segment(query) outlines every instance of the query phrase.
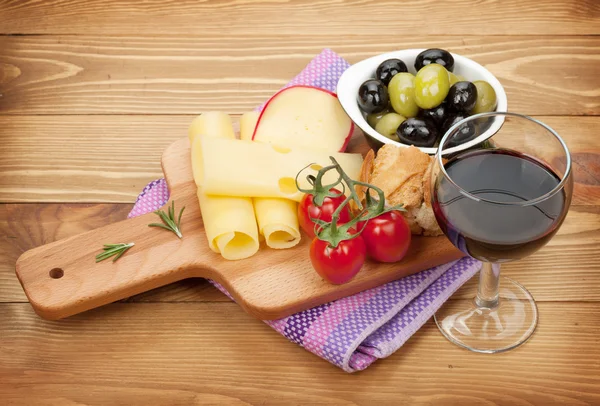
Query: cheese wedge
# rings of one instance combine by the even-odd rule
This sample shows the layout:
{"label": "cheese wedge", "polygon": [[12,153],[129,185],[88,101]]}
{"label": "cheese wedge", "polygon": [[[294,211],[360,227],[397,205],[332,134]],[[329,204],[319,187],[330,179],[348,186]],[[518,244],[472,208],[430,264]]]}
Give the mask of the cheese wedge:
{"label": "cheese wedge", "polygon": [[268,100],[260,116],[253,136],[253,140],[272,144],[283,147],[297,147],[330,151],[344,151],[352,135],[354,128],[353,122],[345,112],[340,103],[336,94],[321,88],[301,85],[284,88]]}
{"label": "cheese wedge", "polygon": [[[193,164],[200,168],[197,172],[201,174],[201,185],[207,194],[259,197],[277,197],[300,201],[303,194],[296,187],[295,179],[299,171],[310,165],[298,178],[300,186],[307,189],[311,187],[305,177],[310,174],[315,175],[320,168],[331,164],[330,155],[337,160],[348,176],[354,179],[358,179],[362,163],[361,154],[331,153],[324,151],[301,149],[284,149],[261,143],[249,141],[212,138],[205,137],[194,147],[201,149],[192,154],[198,161]],[[336,171],[329,171],[322,181],[327,184],[335,182],[339,176]]]}
{"label": "cheese wedge", "polygon": [[259,248],[259,237],[252,199],[244,197],[209,196],[203,190],[201,183],[197,181],[203,177],[202,168],[196,164],[200,151],[202,139],[212,137],[216,139],[220,137],[230,138],[235,137],[230,117],[222,113],[205,113],[195,119],[190,127],[189,134],[192,141],[192,166],[195,180],[198,186],[197,194],[209,247],[215,252],[221,254],[225,259],[232,260],[244,259],[255,254]]}

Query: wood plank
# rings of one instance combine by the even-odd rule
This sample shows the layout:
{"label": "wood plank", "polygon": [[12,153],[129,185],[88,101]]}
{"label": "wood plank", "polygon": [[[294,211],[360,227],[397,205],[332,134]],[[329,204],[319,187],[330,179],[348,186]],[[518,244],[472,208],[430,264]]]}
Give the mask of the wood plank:
{"label": "wood plank", "polygon": [[158,117],[136,116],[91,116],[7,117],[0,117],[3,134],[0,148],[3,158],[0,164],[0,202],[26,201],[31,202],[43,201],[66,202],[111,202],[132,203],[147,183],[163,176],[160,164],[160,158],[165,148],[175,140],[186,136],[192,116]]}
{"label": "wood plank", "polygon": [[[600,243],[600,208],[588,206],[573,206],[563,226],[547,246],[531,257],[524,260],[503,265],[503,274],[515,279],[525,285],[539,301],[575,301],[579,300],[600,301],[600,275],[598,268],[600,253],[597,248]],[[27,300],[15,275],[15,261],[21,253],[36,246],[73,235],[123,219],[131,205],[97,205],[13,204],[0,206],[0,237],[0,302],[26,302]],[[129,298],[130,302],[201,302],[230,301],[203,279],[189,279]]]}
{"label": "wood plank", "polygon": [[[0,146],[0,202],[99,202],[132,203],[147,183],[163,176],[160,166],[160,158],[164,149],[175,140],[186,136],[192,116],[32,116],[24,117],[0,116],[0,126],[3,130]],[[598,155],[600,151],[600,138],[597,134],[600,123],[600,117],[537,117],[559,131],[570,147],[574,160],[574,172],[576,182],[574,204],[583,205],[600,205],[600,168]],[[357,130],[355,143],[362,142]]]}
{"label": "wood plank", "polygon": [[352,63],[380,53],[404,48],[427,47],[442,47],[472,58],[488,68],[504,84],[508,97],[510,110],[532,115],[600,115],[600,81],[596,73],[600,51],[600,37],[537,37],[430,36],[394,36],[378,34],[331,37],[306,32],[301,35],[287,36],[235,36],[208,30],[210,34],[197,37],[141,37],[53,36],[0,37],[0,114],[196,114],[201,111],[216,109],[239,114],[252,109],[265,100],[300,71],[323,48],[330,47]]}
{"label": "wood plank", "polygon": [[325,0],[267,1],[263,2],[245,1],[222,2],[214,0],[200,2],[113,0],[109,1],[95,0],[58,0],[42,2],[31,0],[16,1],[5,0],[0,3],[0,33],[78,34],[93,33],[101,35],[175,33],[186,35],[229,32],[242,35],[258,33],[274,35],[314,32],[334,36],[378,34],[382,37],[392,35],[396,37],[415,34],[425,35],[510,34],[555,34],[578,35],[599,33],[600,8],[596,0],[494,0],[474,3],[469,0],[454,0],[450,10],[440,1],[419,1],[387,2],[346,0],[341,1]]}
{"label": "wood plank", "polygon": [[47,322],[37,317],[26,304],[0,304],[0,397],[10,404],[124,404],[143,403],[194,404],[276,404],[346,405],[397,404],[399,400],[412,405],[450,404],[499,405],[560,404],[579,405],[600,403],[600,357],[597,327],[600,322],[600,303],[540,303],[540,325],[533,338],[518,350],[493,356],[471,353],[446,342],[431,320],[398,351],[387,359],[378,361],[365,372],[349,375],[284,339],[264,324],[252,319],[233,304],[128,304],[113,305],[58,322]]}

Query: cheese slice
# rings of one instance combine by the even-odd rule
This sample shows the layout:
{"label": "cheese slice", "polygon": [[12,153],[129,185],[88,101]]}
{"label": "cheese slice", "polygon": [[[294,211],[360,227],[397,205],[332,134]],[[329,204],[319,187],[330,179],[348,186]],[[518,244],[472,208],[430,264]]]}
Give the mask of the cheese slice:
{"label": "cheese slice", "polygon": [[188,130],[188,136],[191,143],[198,136],[235,139],[235,134],[233,129],[231,117],[227,114],[222,112],[206,112],[196,117],[192,122]]}
{"label": "cheese slice", "polygon": [[189,135],[192,142],[192,167],[195,180],[198,186],[197,194],[209,247],[215,252],[221,254],[225,259],[232,260],[244,259],[255,254],[259,248],[259,237],[252,199],[244,197],[210,196],[205,193],[198,180],[202,178],[202,167],[197,165],[200,154],[201,142],[202,138],[219,137],[231,138],[235,136],[230,117],[222,113],[205,113],[195,119],[190,127]]}
{"label": "cheese slice", "polygon": [[197,187],[201,187],[201,182],[203,179],[202,157],[201,150],[202,145],[200,141],[201,137],[197,137],[192,141],[191,148],[191,160],[193,176],[195,182]]}
{"label": "cheese slice", "polygon": [[260,234],[264,236],[266,244],[271,248],[278,249],[290,248],[298,244],[301,238],[297,214],[297,203],[291,200],[278,198],[254,198],[253,201]]}
{"label": "cheese slice", "polygon": [[248,112],[243,114],[240,119],[240,139],[245,140],[252,140],[253,134],[260,115],[259,111]]}
{"label": "cheese slice", "polygon": [[[334,157],[349,177],[358,179],[362,163],[361,154],[329,153],[324,151],[301,149],[286,149],[252,141],[209,138],[200,138],[200,149],[194,159],[199,160],[193,164],[201,169],[197,171],[201,177],[201,183],[206,193],[217,195],[261,197],[277,197],[300,201],[303,193],[297,189],[295,180],[299,172],[306,168],[298,177],[298,184],[306,190],[311,187],[306,178],[310,174],[315,175],[320,168],[331,164],[330,156]],[[333,169],[323,177],[323,184],[333,184],[340,175]]]}
{"label": "cheese slice", "polygon": [[252,200],[250,198],[217,196],[211,196],[203,193],[202,188],[198,188],[198,197],[209,246],[213,251],[221,254],[227,260],[237,260],[247,258],[255,254],[259,250],[258,232]]}
{"label": "cheese slice", "polygon": [[[276,249],[283,249],[292,247],[296,245],[300,242],[301,236],[297,215],[297,203],[290,200],[277,198],[254,198],[253,201],[259,232],[259,236],[264,239],[268,247]],[[240,119],[240,139],[245,140],[251,140],[259,117],[259,112],[249,112],[243,114]]]}

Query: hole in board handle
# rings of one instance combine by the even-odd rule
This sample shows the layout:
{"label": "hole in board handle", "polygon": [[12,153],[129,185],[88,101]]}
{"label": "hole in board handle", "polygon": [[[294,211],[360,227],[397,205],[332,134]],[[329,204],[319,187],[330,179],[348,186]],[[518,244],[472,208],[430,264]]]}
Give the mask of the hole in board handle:
{"label": "hole in board handle", "polygon": [[54,268],[50,270],[49,275],[51,278],[55,279],[59,279],[63,277],[64,276],[64,272],[63,269],[59,268]]}

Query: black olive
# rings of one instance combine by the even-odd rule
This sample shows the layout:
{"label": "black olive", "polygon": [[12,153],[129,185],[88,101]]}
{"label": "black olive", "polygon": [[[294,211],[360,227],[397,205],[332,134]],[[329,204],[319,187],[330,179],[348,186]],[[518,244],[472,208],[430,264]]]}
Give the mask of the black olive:
{"label": "black olive", "polygon": [[387,88],[381,81],[373,79],[369,79],[360,86],[358,94],[358,102],[359,106],[365,113],[369,114],[381,112],[388,107],[389,98]]}
{"label": "black olive", "polygon": [[407,66],[402,60],[398,59],[388,59],[383,62],[377,67],[376,72],[376,78],[382,82],[387,86],[394,75],[401,72],[408,72]]}
{"label": "black olive", "polygon": [[450,89],[446,98],[446,102],[451,109],[455,111],[469,112],[473,109],[477,101],[477,88],[473,83],[466,81],[461,81],[454,84]]}
{"label": "black olive", "polygon": [[[464,123],[458,127],[444,145],[444,148],[448,148],[457,146],[469,141],[475,138],[477,134],[477,127],[473,120],[468,122]],[[460,121],[468,117],[467,115],[460,113],[453,116],[447,118],[443,125],[444,136],[451,127]]]}
{"label": "black olive", "polygon": [[477,127],[479,131],[480,135],[481,134],[487,131],[492,125],[494,121],[494,117],[489,117],[487,118],[481,118],[477,119]]}
{"label": "black olive", "polygon": [[420,53],[416,58],[414,66],[417,72],[424,66],[434,63],[439,64],[445,67],[449,72],[453,72],[454,66],[454,59],[451,54],[447,51],[442,49],[432,48],[433,49],[428,49]]}
{"label": "black olive", "polygon": [[417,118],[409,118],[401,124],[397,131],[397,135],[400,141],[400,142],[418,147],[433,147],[438,137],[439,133],[436,127],[431,121]]}
{"label": "black olive", "polygon": [[421,117],[425,119],[430,120],[435,123],[438,129],[441,129],[445,120],[446,120],[448,113],[448,109],[445,103],[443,103],[438,106],[431,109],[422,110]]}

